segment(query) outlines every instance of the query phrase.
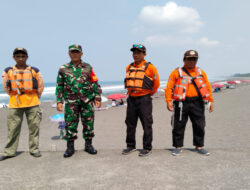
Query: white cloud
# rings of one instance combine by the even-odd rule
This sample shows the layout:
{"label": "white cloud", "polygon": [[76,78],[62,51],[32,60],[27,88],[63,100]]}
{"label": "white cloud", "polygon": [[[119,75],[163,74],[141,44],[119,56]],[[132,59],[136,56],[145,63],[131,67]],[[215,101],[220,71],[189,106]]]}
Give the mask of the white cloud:
{"label": "white cloud", "polygon": [[216,46],[222,44],[218,41],[214,41],[216,40],[210,41],[205,37],[202,37],[197,43],[198,45],[211,46]]}
{"label": "white cloud", "polygon": [[151,35],[147,37],[146,37],[144,41],[144,43],[149,45],[149,44],[153,46],[184,46],[188,45],[205,46],[216,46],[222,44],[218,41],[210,41],[205,37],[200,38],[202,39],[196,40],[190,37],[181,37],[162,35]]}
{"label": "white cloud", "polygon": [[148,24],[155,25],[159,25],[157,26],[161,28],[164,27],[175,27],[182,32],[193,32],[198,31],[203,24],[200,19],[199,13],[194,8],[188,7],[179,6],[174,2],[169,2],[162,6],[147,6],[142,9],[139,16],[140,20]]}

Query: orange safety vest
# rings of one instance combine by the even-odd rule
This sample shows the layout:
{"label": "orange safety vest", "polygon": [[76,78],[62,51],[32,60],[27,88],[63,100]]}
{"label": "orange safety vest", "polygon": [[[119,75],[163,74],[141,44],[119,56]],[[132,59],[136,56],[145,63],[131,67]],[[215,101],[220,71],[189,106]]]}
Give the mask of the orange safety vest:
{"label": "orange safety vest", "polygon": [[35,75],[35,71],[29,66],[23,70],[18,69],[17,67],[13,66],[8,72],[8,85],[10,92],[11,95],[24,94],[28,94],[37,92],[38,86],[37,81],[33,76]]}
{"label": "orange safety vest", "polygon": [[207,101],[208,99],[209,101],[209,92],[204,78],[202,75],[201,69],[199,68],[197,68],[196,72],[196,76],[194,77],[189,76],[180,66],[179,68],[177,68],[179,74],[179,78],[177,80],[174,87],[173,93],[172,95],[174,100],[179,101],[184,101],[186,98],[186,93],[188,90],[189,85],[192,83],[192,79],[193,80],[197,87],[199,91],[198,95],[200,94],[203,100]]}
{"label": "orange safety vest", "polygon": [[150,63],[151,62],[147,62],[140,67],[134,67],[133,63],[131,63],[128,70],[126,74],[126,77],[124,82],[125,84],[125,88],[128,88],[133,90],[140,91],[144,89],[148,89],[152,90],[153,88],[153,79],[145,75],[145,71]]}

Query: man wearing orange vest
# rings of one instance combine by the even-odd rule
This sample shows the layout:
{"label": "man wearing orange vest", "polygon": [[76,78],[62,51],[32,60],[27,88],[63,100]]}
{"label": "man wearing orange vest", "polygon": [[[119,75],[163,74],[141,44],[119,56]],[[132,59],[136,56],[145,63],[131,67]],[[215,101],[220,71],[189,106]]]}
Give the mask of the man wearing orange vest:
{"label": "man wearing orange vest", "polygon": [[40,102],[39,99],[43,91],[44,87],[43,81],[41,73],[38,68],[25,65],[28,58],[28,54],[26,49],[22,48],[16,48],[13,53],[13,57],[16,62],[16,65],[12,67],[7,67],[4,71],[2,75],[3,81],[3,87],[6,92],[10,97],[9,102],[9,108],[7,121],[8,129],[8,139],[2,156],[0,156],[0,161],[16,156],[16,152],[18,144],[23,117],[24,112],[27,119],[29,130],[29,150],[31,155],[35,157],[40,157],[41,155],[39,149],[39,127],[42,116],[41,110],[39,106]]}
{"label": "man wearing orange vest", "polygon": [[138,44],[134,44],[131,50],[133,52],[133,56],[134,62],[128,65],[126,69],[125,87],[128,91],[128,95],[127,102],[128,103],[127,110],[126,120],[125,122],[127,126],[127,136],[126,138],[127,148],[123,150],[122,154],[126,155],[132,152],[136,151],[136,142],[135,137],[136,129],[138,118],[140,118],[143,128],[144,132],[143,139],[143,150],[139,154],[139,156],[146,156],[150,154],[152,149],[152,126],[153,122],[152,111],[152,100],[151,96],[156,92],[160,84],[159,80],[159,76],[157,70],[151,63],[146,61],[144,58],[146,55],[146,49],[144,45]]}
{"label": "man wearing orange vest", "polygon": [[185,127],[189,117],[192,123],[193,129],[193,144],[197,152],[204,155],[209,155],[210,153],[202,147],[204,146],[205,124],[205,103],[209,104],[209,111],[212,112],[213,110],[213,104],[212,89],[205,72],[196,66],[198,59],[198,52],[194,50],[189,50],[185,52],[183,60],[185,66],[176,69],[170,74],[165,94],[166,101],[168,110],[173,112],[172,121],[173,130],[172,131],[173,141],[173,145],[175,148],[172,152],[173,156],[179,155],[182,151],[184,136]]}

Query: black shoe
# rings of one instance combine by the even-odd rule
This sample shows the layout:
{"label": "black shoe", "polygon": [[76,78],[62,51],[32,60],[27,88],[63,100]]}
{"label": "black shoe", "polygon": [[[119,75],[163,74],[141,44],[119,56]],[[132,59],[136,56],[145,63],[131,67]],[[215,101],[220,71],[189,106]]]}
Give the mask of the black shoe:
{"label": "black shoe", "polygon": [[92,146],[92,139],[87,139],[85,143],[85,151],[89,153],[90,154],[97,154],[97,150]]}
{"label": "black shoe", "polygon": [[67,148],[64,154],[64,156],[65,158],[70,157],[74,154],[75,151],[74,146],[74,141],[68,141],[67,144]]}
{"label": "black shoe", "polygon": [[126,155],[131,153],[135,151],[136,151],[136,149],[131,147],[129,147],[125,149],[122,151],[123,156],[124,155]]}
{"label": "black shoe", "polygon": [[40,152],[36,152],[38,153],[30,153],[32,156],[37,158],[42,156]]}
{"label": "black shoe", "polygon": [[139,154],[140,157],[144,157],[149,155],[153,152],[150,150],[143,149]]}
{"label": "black shoe", "polygon": [[11,158],[16,157],[14,156],[0,156],[0,161],[1,161]]}

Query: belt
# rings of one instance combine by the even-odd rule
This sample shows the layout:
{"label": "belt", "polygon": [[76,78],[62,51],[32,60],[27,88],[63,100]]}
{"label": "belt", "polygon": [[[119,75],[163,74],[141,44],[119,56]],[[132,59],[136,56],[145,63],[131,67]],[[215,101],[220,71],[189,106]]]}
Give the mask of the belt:
{"label": "belt", "polygon": [[139,99],[149,96],[150,98],[150,94],[145,94],[147,95],[137,96],[129,96],[129,98],[135,99]]}
{"label": "belt", "polygon": [[198,101],[196,100],[201,101],[203,100],[198,96],[194,97],[185,97],[187,98],[183,101],[185,102],[189,102]]}

